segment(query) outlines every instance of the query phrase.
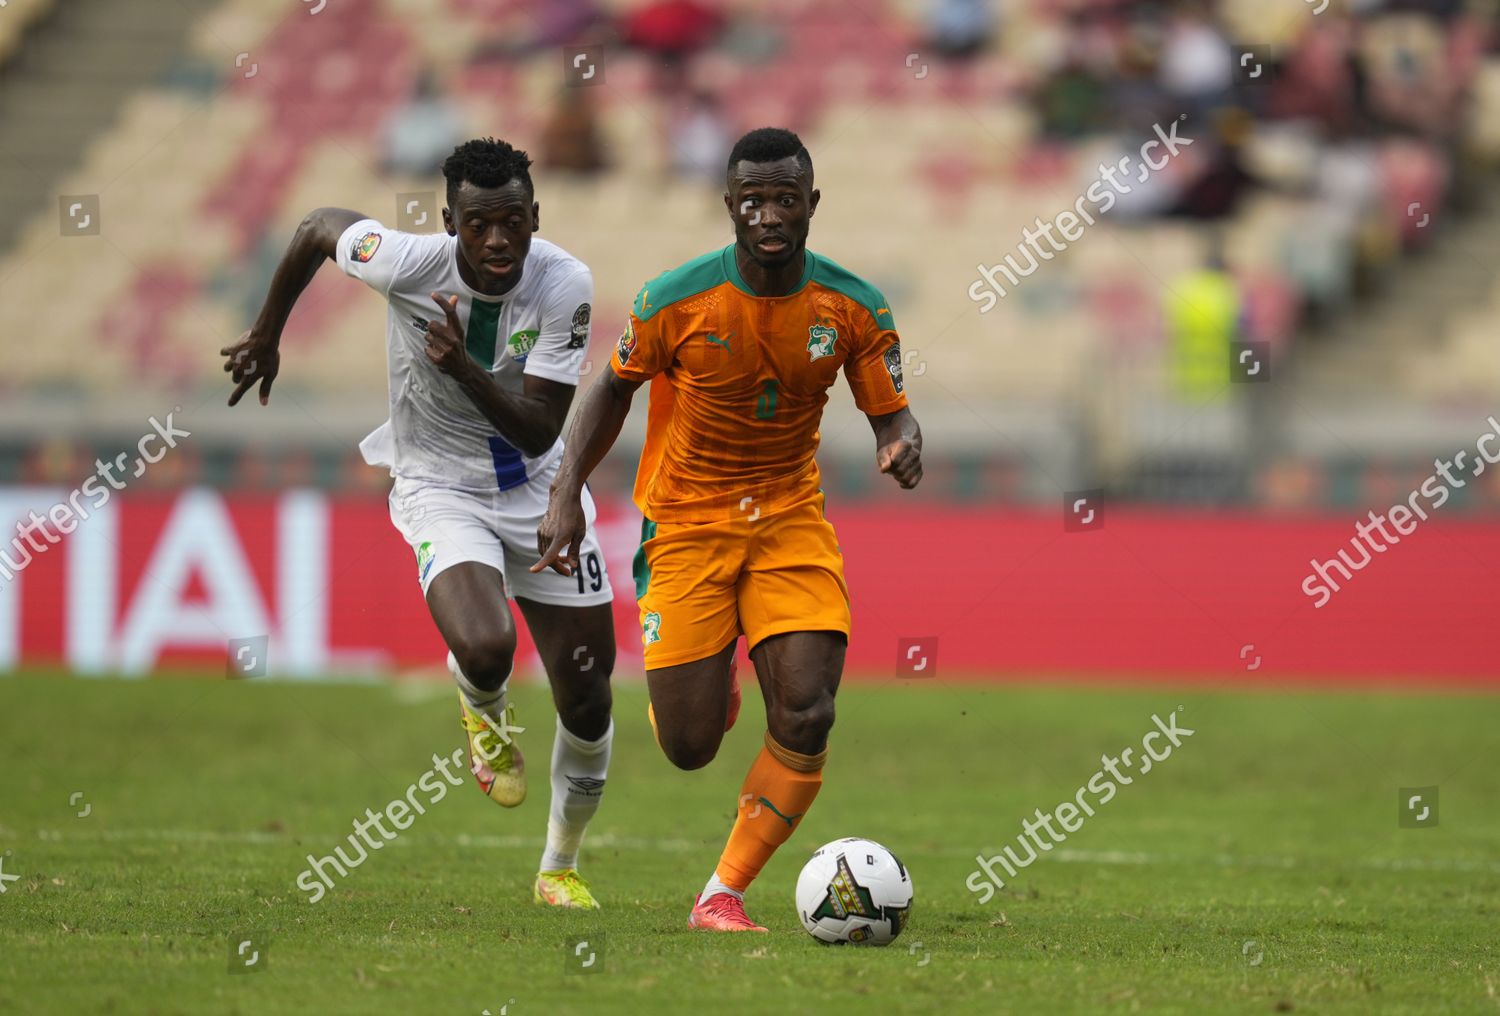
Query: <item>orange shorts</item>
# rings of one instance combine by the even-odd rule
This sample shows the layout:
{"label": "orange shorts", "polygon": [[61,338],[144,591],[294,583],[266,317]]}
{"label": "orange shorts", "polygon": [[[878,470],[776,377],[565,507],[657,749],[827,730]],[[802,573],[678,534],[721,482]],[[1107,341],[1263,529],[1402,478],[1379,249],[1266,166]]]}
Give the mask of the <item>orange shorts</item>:
{"label": "orange shorts", "polygon": [[822,493],[815,499],[753,520],[745,516],[707,523],[643,523],[642,542],[634,566],[646,670],[692,662],[716,654],[743,633],[751,648],[769,636],[795,631],[832,630],[849,636],[851,617],[842,559],[833,526],[824,518]]}

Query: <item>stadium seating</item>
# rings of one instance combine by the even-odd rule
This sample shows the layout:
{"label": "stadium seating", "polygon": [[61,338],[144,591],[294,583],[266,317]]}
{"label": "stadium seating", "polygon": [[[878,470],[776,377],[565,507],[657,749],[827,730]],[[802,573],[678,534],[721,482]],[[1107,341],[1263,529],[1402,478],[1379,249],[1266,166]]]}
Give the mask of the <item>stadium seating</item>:
{"label": "stadium seating", "polygon": [[[0,299],[0,328],[23,334],[39,301],[55,309],[67,333],[95,336],[84,363],[66,343],[34,343],[20,348],[2,385],[86,394],[130,386],[170,394],[223,387],[216,351],[249,324],[279,252],[304,212],[321,204],[342,204],[391,221],[399,192],[440,190],[441,180],[381,174],[378,131],[423,66],[433,68],[473,134],[497,134],[534,149],[559,87],[563,64],[555,47],[505,61],[467,61],[515,17],[516,5],[457,0],[433,8],[426,0],[345,0],[317,13],[271,0],[226,0],[195,24],[183,66],[214,66],[223,77],[210,99],[169,82],[138,94],[57,191],[100,194],[104,235],[60,238],[55,208],[41,208],[0,262],[0,292],[27,292],[29,300]],[[732,127],[783,119],[806,132],[823,192],[813,246],[881,285],[894,306],[909,352],[962,403],[1080,404],[1116,369],[1147,378],[1142,391],[1166,390],[1166,346],[1159,306],[1174,277],[1202,263],[1202,234],[1162,221],[1107,218],[983,315],[968,294],[979,268],[1013,252],[1036,217],[1069,208],[1096,177],[1102,142],[1047,142],[1023,86],[1041,63],[1034,42],[1056,37],[1057,27],[1035,11],[1017,11],[998,50],[958,66],[920,57],[915,5],[859,4],[860,18],[831,14],[813,0],[781,0],[771,7],[783,50],[766,65],[747,66],[713,53],[697,69],[723,95]],[[718,193],[702,184],[669,180],[662,143],[672,106],[654,93],[650,58],[612,47],[605,87],[593,89],[612,168],[593,178],[551,173],[538,179],[545,235],[586,259],[597,278],[595,351],[601,360],[638,285],[657,272],[730,238]],[[1258,337],[1287,340],[1302,298],[1336,307],[1349,298],[1352,253],[1380,222],[1333,215],[1304,196],[1319,153],[1292,137],[1269,130],[1250,144],[1251,163],[1289,188],[1255,196],[1225,229],[1226,249],[1243,277]],[[384,400],[383,305],[325,271],[288,327],[284,383],[308,394]],[[1417,172],[1390,146],[1372,158],[1393,202],[1441,199],[1431,168]],[[1480,142],[1500,150],[1500,78],[1487,69],[1476,95]],[[1449,352],[1468,374],[1494,363],[1476,322],[1459,322]],[[0,57],[19,22],[46,7],[40,0],[13,0],[0,24]],[[1254,2],[1226,4],[1227,18],[1254,18]]]}

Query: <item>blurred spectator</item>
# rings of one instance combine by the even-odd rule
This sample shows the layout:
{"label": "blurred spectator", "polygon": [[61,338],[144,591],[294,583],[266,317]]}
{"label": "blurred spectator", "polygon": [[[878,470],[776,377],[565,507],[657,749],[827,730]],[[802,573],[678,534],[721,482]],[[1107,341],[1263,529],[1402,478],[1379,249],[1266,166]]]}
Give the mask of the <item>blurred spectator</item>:
{"label": "blurred spectator", "polygon": [[1290,459],[1273,462],[1257,478],[1256,499],[1268,507],[1275,509],[1303,509],[1325,497],[1326,475],[1309,462]]}
{"label": "blurred spectator", "polygon": [[995,30],[993,13],[988,0],[937,0],[928,17],[926,27],[926,45],[942,57],[965,58],[977,54],[988,44]]}
{"label": "blurred spectator", "polygon": [[786,46],[781,26],[765,20],[754,5],[747,2],[743,8],[730,11],[729,21],[720,38],[719,43],[725,55],[746,64],[761,64],[768,63],[780,54]]}
{"label": "blurred spectator", "polygon": [[273,489],[275,485],[275,467],[272,455],[262,447],[252,445],[241,449],[240,453],[233,463],[230,483],[233,488],[240,490],[266,490]]}
{"label": "blurred spectator", "polygon": [[712,42],[722,27],[723,19],[715,8],[693,0],[653,0],[642,5],[625,19],[623,27],[624,41],[637,48],[670,58],[686,57],[704,48]]}
{"label": "blurred spectator", "polygon": [[1115,123],[1114,92],[1119,76],[1120,41],[1116,33],[1080,12],[1073,11],[1062,20],[1055,49],[1046,57],[1044,75],[1036,97],[1043,133],[1051,139],[1074,139],[1111,128]]}
{"label": "blurred spectator", "polygon": [[382,129],[382,170],[416,176],[431,176],[437,173],[443,161],[466,136],[463,120],[457,108],[442,93],[431,70],[423,70],[417,77],[411,99],[391,112]]}
{"label": "blurred spectator", "polygon": [[725,19],[717,9],[694,0],[651,0],[626,17],[620,27],[623,42],[654,56],[653,71],[653,87],[660,96],[673,96],[684,91],[687,60],[714,42],[724,27]]}
{"label": "blurred spectator", "polygon": [[1183,3],[1167,24],[1159,66],[1159,80],[1162,88],[1174,106],[1174,112],[1188,112],[1190,120],[1201,117],[1226,100],[1233,83],[1233,59],[1228,43],[1205,9],[1198,4]]}
{"label": "blurred spectator", "polygon": [[591,96],[592,90],[585,88],[565,88],[561,93],[543,130],[541,142],[541,163],[544,168],[585,174],[598,172],[606,167],[608,162]]}
{"label": "blurred spectator", "polygon": [[1113,111],[1118,123],[1127,125],[1150,123],[1158,118],[1162,104],[1161,88],[1158,83],[1163,32],[1162,24],[1146,12],[1138,12],[1127,22],[1118,41],[1115,56],[1115,80],[1112,84]]}
{"label": "blurred spectator", "polygon": [[1081,60],[1073,58],[1044,81],[1036,97],[1043,133],[1049,138],[1057,140],[1072,140],[1089,135],[1108,125],[1110,83]]}
{"label": "blurred spectator", "polygon": [[1450,133],[1456,126],[1461,86],[1447,64],[1447,27],[1429,15],[1417,13],[1389,13],[1372,19],[1361,31],[1359,62],[1365,73],[1366,96],[1370,112],[1378,121],[1398,128],[1435,137]]}
{"label": "blurred spectator", "polygon": [[1356,261],[1361,255],[1362,237],[1374,230],[1394,238],[1383,211],[1384,190],[1378,146],[1367,139],[1343,136],[1336,130],[1317,154],[1311,206],[1307,211],[1307,228],[1285,242],[1280,263],[1286,276],[1300,293],[1307,313],[1322,316],[1341,308],[1352,292],[1356,277]]}
{"label": "blurred spectator", "polygon": [[[1437,146],[1426,140],[1393,138],[1382,143],[1379,150],[1378,163],[1382,178],[1383,195],[1389,217],[1397,227],[1406,245],[1420,245],[1429,240],[1435,231],[1426,228],[1432,215],[1441,207],[1444,193],[1450,183],[1448,160]],[[1425,210],[1426,216],[1419,215]]]}
{"label": "blurred spectator", "polygon": [[598,7],[592,0],[548,0],[537,10],[527,11],[536,28],[532,44],[537,48],[558,47],[580,40],[601,17]]}
{"label": "blurred spectator", "polygon": [[582,44],[603,17],[594,0],[548,0],[541,4],[517,4],[501,12],[486,11],[493,34],[476,48],[471,58],[472,62],[520,60],[541,50],[560,48],[570,44]]}
{"label": "blurred spectator", "polygon": [[283,451],[279,460],[279,474],[276,479],[276,486],[281,489],[291,489],[315,487],[319,485],[320,476],[316,457],[306,448],[296,448]]}
{"label": "blurred spectator", "polygon": [[156,463],[147,465],[139,479],[132,477],[130,481],[134,487],[159,490],[176,490],[199,483],[202,478],[202,457],[198,448],[192,444],[184,442],[173,449]]}
{"label": "blurred spectator", "polygon": [[675,175],[687,179],[699,179],[717,187],[724,184],[725,164],[734,140],[717,97],[707,90],[699,90],[691,96],[688,109],[678,116],[674,116],[669,130],[672,170]]}
{"label": "blurred spectator", "polygon": [[44,439],[27,458],[22,468],[21,482],[42,485],[63,485],[76,486],[87,476],[95,471],[95,464],[83,448],[64,437]]}
{"label": "blurred spectator", "polygon": [[[1133,124],[1130,129],[1118,131],[1109,139],[1110,147],[1100,151],[1100,158],[1090,160],[1085,168],[1090,180],[1103,179],[1102,173],[1105,166],[1122,167],[1120,185],[1127,192],[1119,194],[1109,216],[1122,222],[1142,222],[1169,214],[1180,205],[1184,194],[1202,172],[1207,162],[1206,136],[1184,129],[1178,136],[1194,140],[1191,146],[1183,146],[1175,157],[1161,155],[1156,169],[1142,160],[1142,138]],[[1144,136],[1153,140],[1156,135],[1148,130]],[[1160,155],[1153,151],[1146,158]]]}
{"label": "blurred spectator", "polygon": [[1201,139],[1207,147],[1194,152],[1201,166],[1179,196],[1171,214],[1192,219],[1219,220],[1235,214],[1245,196],[1255,183],[1255,179],[1245,167],[1242,159],[1243,147],[1251,129],[1248,114],[1238,109],[1226,111],[1216,118],[1216,137]]}
{"label": "blurred spectator", "polygon": [[340,489],[360,493],[384,494],[389,490],[390,480],[388,471],[383,468],[370,466],[365,462],[361,453],[357,449],[344,454],[337,468],[336,486]]}
{"label": "blurred spectator", "polygon": [[1340,132],[1354,127],[1358,116],[1356,104],[1356,78],[1351,54],[1355,27],[1351,20],[1335,18],[1314,18],[1283,60],[1268,111],[1274,117],[1312,119],[1331,131]]}

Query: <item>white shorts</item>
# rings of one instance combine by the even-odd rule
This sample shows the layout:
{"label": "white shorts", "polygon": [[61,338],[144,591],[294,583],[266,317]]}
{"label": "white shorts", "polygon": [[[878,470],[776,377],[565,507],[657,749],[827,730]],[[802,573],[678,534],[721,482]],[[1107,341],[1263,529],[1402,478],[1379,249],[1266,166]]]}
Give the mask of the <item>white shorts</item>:
{"label": "white shorts", "polygon": [[499,570],[504,578],[507,595],[559,606],[591,606],[612,602],[613,596],[603,555],[594,528],[596,507],[587,487],[581,496],[588,528],[579,553],[580,567],[573,576],[564,576],[550,568],[535,574],[528,569],[537,562],[537,530],[547,505],[555,467],[510,490],[476,493],[398,478],[389,498],[391,520],[416,554],[417,576],[425,598],[432,581],[446,569],[464,562],[478,562]]}

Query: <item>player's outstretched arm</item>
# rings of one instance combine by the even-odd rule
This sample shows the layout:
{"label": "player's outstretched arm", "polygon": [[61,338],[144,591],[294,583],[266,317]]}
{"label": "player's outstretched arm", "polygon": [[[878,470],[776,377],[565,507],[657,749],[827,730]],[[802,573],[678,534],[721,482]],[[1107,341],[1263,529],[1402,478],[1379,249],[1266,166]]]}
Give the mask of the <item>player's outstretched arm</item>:
{"label": "player's outstretched arm", "polygon": [[227,358],[223,369],[231,374],[236,387],[228,401],[229,406],[235,406],[246,391],[259,382],[261,404],[267,404],[270,390],[279,369],[279,343],[284,326],[297,300],[325,260],[335,258],[338,239],[349,226],[366,217],[360,213],[340,208],[319,208],[308,214],[299,226],[276,271],[261,310],[254,324],[232,345],[222,348],[220,353]]}
{"label": "player's outstretched arm", "polygon": [[529,569],[536,573],[549,566],[565,575],[571,575],[578,562],[577,551],[585,536],[586,522],[581,496],[584,483],[614,444],[629,412],[633,396],[643,382],[621,378],[612,367],[604,370],[586,394],[567,436],[563,461],[551,487],[548,508],[538,529],[538,551],[541,559]]}
{"label": "player's outstretched arm", "polygon": [[868,416],[875,435],[877,448],[876,459],[880,472],[891,474],[904,489],[915,488],[923,474],[921,460],[922,438],[920,427],[909,408],[904,407],[892,413]]}

